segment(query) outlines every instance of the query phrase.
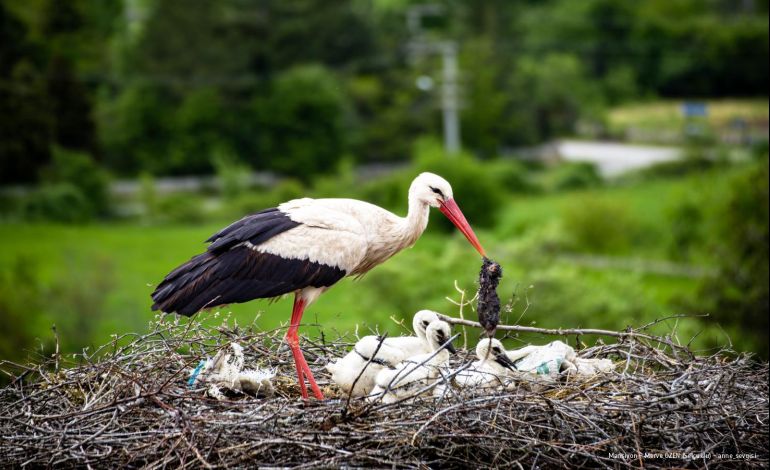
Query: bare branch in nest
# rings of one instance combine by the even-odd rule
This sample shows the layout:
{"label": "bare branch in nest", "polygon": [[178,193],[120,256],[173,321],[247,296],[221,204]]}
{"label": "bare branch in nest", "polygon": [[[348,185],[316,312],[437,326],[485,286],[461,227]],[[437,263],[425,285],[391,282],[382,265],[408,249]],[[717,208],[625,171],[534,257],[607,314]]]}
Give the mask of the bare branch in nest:
{"label": "bare branch in nest", "polygon": [[[660,343],[670,347],[670,348],[689,352],[689,348],[673,343],[670,339],[639,332],[648,329],[652,326],[668,319],[688,317],[708,317],[708,315],[677,315],[655,321],[636,329],[629,329],[625,331],[618,331],[598,329],[572,328],[565,328],[553,329],[516,325],[497,325],[498,330],[559,336],[586,335],[597,335],[621,338],[631,338],[642,339]],[[439,318],[451,324],[474,327],[476,328],[485,329],[479,322],[451,317],[443,314],[439,314]]]}

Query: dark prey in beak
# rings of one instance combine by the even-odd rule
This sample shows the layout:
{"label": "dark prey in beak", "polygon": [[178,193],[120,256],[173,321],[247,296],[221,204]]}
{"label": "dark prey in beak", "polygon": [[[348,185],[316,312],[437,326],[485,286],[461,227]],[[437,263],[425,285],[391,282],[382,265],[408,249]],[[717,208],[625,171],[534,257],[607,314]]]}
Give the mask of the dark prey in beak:
{"label": "dark prey in beak", "polygon": [[485,330],[488,337],[493,337],[497,326],[499,322],[500,304],[500,300],[496,291],[497,287],[502,276],[502,267],[497,263],[485,257],[481,269],[479,277],[479,284],[477,312],[479,322]]}

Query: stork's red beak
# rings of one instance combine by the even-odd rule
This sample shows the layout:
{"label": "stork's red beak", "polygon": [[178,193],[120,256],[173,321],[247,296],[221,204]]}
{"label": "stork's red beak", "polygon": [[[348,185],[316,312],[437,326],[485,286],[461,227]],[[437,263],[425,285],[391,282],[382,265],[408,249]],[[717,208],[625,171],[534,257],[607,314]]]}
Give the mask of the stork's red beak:
{"label": "stork's red beak", "polygon": [[486,254],[474,232],[470,226],[456,202],[452,199],[449,199],[440,205],[439,209],[463,234],[467,239],[482,256],[486,258]]}

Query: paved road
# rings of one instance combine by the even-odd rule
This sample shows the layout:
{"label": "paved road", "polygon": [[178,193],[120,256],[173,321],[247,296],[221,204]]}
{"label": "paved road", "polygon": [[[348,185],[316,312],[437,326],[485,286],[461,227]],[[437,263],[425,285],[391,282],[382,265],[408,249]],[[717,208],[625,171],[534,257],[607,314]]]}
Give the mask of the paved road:
{"label": "paved road", "polygon": [[682,148],[673,147],[662,147],[603,142],[562,140],[555,144],[556,153],[565,161],[590,162],[596,164],[602,175],[606,177],[616,176],[625,172],[649,166],[656,163],[674,160],[680,158],[683,154]]}

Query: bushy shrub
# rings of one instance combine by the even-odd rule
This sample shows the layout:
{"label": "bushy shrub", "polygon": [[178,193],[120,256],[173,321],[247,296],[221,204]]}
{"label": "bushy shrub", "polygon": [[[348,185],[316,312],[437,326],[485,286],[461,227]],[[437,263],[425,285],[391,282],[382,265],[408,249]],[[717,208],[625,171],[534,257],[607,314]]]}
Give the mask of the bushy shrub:
{"label": "bushy shrub", "polygon": [[283,202],[301,197],[305,194],[305,188],[301,183],[296,180],[290,179],[284,179],[271,189],[252,189],[243,193],[234,200],[225,202],[224,215],[229,218],[238,218],[248,214],[254,213],[267,208],[274,207]]}
{"label": "bushy shrub", "polygon": [[202,198],[189,194],[179,193],[166,196],[158,199],[157,204],[158,219],[163,222],[171,223],[190,224],[202,223],[205,219],[205,213]]}
{"label": "bushy shrub", "polygon": [[388,209],[402,215],[406,214],[408,197],[408,191],[411,181],[418,173],[414,170],[403,170],[371,181],[363,184],[360,190],[360,197],[364,200]]}
{"label": "bushy shrub", "polygon": [[488,172],[494,174],[496,178],[502,186],[501,190],[506,192],[518,194],[530,194],[542,192],[542,187],[537,184],[532,177],[532,171],[524,164],[518,160],[508,159],[501,159],[483,163]]}
{"label": "bushy shrub", "polygon": [[705,282],[702,288],[701,304],[712,311],[715,319],[739,330],[749,339],[752,350],[761,354],[764,358],[768,358],[768,321],[770,317],[769,270],[768,264],[769,222],[768,190],[769,182],[767,156],[764,161],[753,165],[731,181],[730,193],[719,214],[719,244],[717,248],[719,267],[718,276]]}
{"label": "bushy shrub", "polygon": [[218,183],[220,187],[220,191],[225,200],[233,200],[248,190],[251,180],[252,170],[248,165],[238,162],[234,156],[230,153],[220,149],[214,155],[212,160],[216,173]]}
{"label": "bushy shrub", "polygon": [[269,157],[271,167],[287,175],[308,181],[315,175],[328,172],[345,152],[347,146],[343,118],[347,104],[340,84],[332,72],[320,65],[295,66],[282,72],[274,79],[272,92],[267,99],[259,99],[254,103],[263,129],[262,154]]}
{"label": "bushy shrub", "polygon": [[576,198],[562,213],[562,218],[564,229],[573,242],[575,250],[596,253],[618,253],[628,249],[639,235],[641,229],[626,207],[620,204],[609,200],[592,197],[581,196]]}
{"label": "bushy shrub", "polygon": [[679,178],[691,174],[703,172],[714,168],[718,163],[716,160],[706,157],[703,153],[691,150],[682,158],[656,163],[638,171],[636,176],[642,179]]}
{"label": "bushy shrub", "polygon": [[80,189],[69,183],[44,184],[26,197],[22,205],[22,213],[24,218],[31,221],[49,221],[65,223],[83,223],[89,221],[94,215],[93,208]]}
{"label": "bushy shrub", "polygon": [[668,210],[668,218],[670,222],[672,239],[668,250],[671,257],[677,260],[688,260],[697,244],[701,243],[703,239],[702,228],[704,216],[702,210],[697,202],[690,200],[683,200]]}
{"label": "bushy shrub", "polygon": [[561,164],[554,169],[551,175],[551,188],[558,191],[590,188],[599,186],[603,183],[603,179],[595,165],[587,162],[572,162]]}
{"label": "bushy shrub", "polygon": [[90,155],[80,152],[71,151],[59,148],[54,148],[52,165],[43,172],[43,180],[54,185],[67,184],[76,188],[85,199],[85,205],[89,207],[83,214],[84,218],[101,217],[109,215],[110,211],[109,184],[109,174],[99,166]]}

